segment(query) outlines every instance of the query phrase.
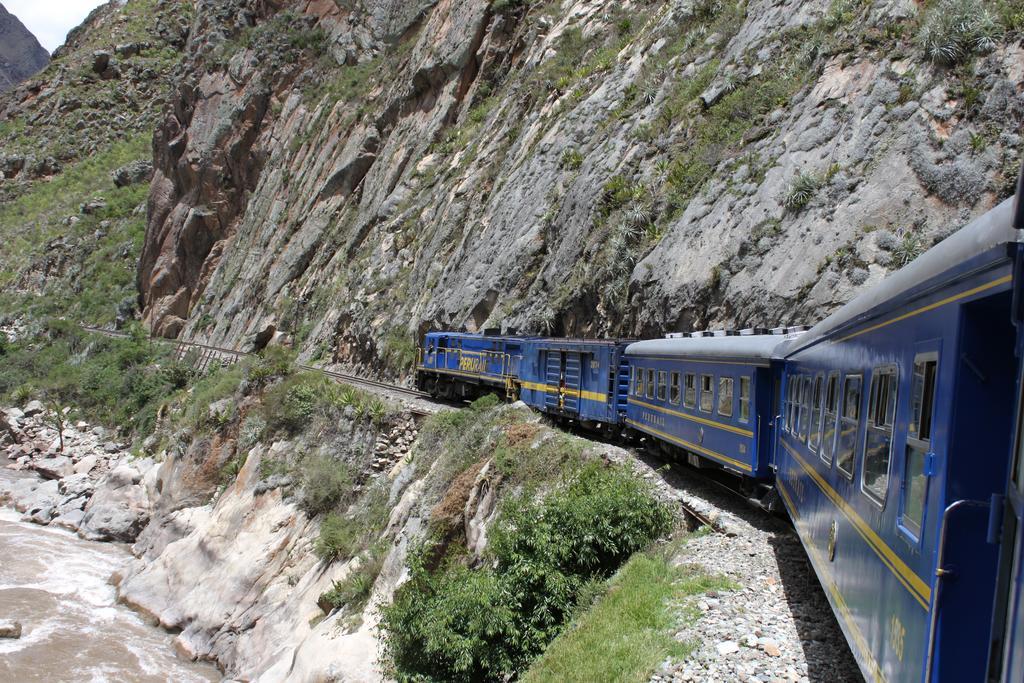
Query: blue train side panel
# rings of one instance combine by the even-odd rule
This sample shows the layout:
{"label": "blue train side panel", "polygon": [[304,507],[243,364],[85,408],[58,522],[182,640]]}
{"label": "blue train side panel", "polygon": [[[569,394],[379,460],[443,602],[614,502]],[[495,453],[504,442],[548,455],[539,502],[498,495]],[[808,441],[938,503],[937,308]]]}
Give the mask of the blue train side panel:
{"label": "blue train side panel", "polygon": [[632,373],[626,421],[629,426],[686,452],[694,459],[703,459],[755,480],[768,480],[772,474],[770,458],[773,428],[773,352],[785,340],[776,334],[720,338],[675,338],[637,342],[626,349]]}
{"label": "blue train side panel", "polygon": [[983,681],[999,635],[992,625],[1007,597],[997,592],[1001,547],[992,541],[992,496],[1005,491],[1015,429],[1019,360],[1014,351],[1016,334],[1011,324],[1011,256],[1016,249],[1004,206],[889,279],[888,284],[857,299],[784,349],[783,415],[778,432],[776,484],[866,679],[885,681]]}
{"label": "blue train side panel", "polygon": [[552,339],[533,339],[524,341],[522,359],[519,368],[520,398],[529,405],[542,412],[599,426],[618,425],[625,410],[629,373],[624,356],[625,342],[596,340]]}

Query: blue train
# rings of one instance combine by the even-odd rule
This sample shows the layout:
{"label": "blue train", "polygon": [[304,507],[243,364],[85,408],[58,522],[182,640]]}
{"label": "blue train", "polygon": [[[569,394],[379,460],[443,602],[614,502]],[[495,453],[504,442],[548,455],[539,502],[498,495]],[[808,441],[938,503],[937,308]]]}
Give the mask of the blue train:
{"label": "blue train", "polygon": [[812,328],[679,335],[630,343],[619,340],[576,340],[438,332],[427,334],[417,372],[419,387],[441,397],[471,396],[498,389],[556,418],[615,435],[624,434],[692,464],[735,474],[743,487],[770,509],[780,503],[790,516],[865,678],[872,681],[1024,681],[1024,356],[1024,207],[1007,200]]}

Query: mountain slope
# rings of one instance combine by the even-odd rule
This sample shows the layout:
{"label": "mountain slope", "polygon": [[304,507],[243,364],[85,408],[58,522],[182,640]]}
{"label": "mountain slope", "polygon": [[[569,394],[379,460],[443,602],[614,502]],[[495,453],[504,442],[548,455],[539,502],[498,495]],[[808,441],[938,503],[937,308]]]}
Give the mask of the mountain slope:
{"label": "mountain slope", "polygon": [[145,206],[150,168],[152,132],[163,113],[190,21],[190,3],[165,0],[133,0],[100,5],[67,39],[44,71],[0,96],[0,325],[14,319],[37,326],[46,315],[70,316],[98,324],[130,317],[135,306],[135,273],[145,225]]}
{"label": "mountain slope", "polygon": [[9,12],[0,3],[0,93],[5,92],[38,72],[47,65],[50,55],[40,44],[34,35],[24,26],[20,20]]}

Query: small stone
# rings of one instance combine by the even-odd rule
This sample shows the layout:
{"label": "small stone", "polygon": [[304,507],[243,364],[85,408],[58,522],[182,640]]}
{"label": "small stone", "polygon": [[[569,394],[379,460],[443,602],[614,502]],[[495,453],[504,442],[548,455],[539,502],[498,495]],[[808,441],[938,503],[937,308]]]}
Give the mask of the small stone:
{"label": "small stone", "polygon": [[0,620],[0,638],[4,638],[17,639],[21,637],[22,633],[22,626],[19,622],[11,620]]}
{"label": "small stone", "polygon": [[781,652],[778,646],[774,644],[765,644],[762,649],[768,655],[772,657],[777,657],[781,656]]}
{"label": "small stone", "polygon": [[716,648],[720,656],[724,656],[737,653],[740,649],[740,647],[738,643],[734,641],[724,641],[717,644]]}

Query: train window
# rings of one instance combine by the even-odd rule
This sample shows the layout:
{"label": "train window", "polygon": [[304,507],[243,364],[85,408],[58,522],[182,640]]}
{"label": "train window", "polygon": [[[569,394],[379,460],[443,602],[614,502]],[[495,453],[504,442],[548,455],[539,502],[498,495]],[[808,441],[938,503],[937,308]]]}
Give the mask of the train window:
{"label": "train window", "polygon": [[861,405],[862,379],[861,375],[847,375],[845,379],[836,451],[837,468],[849,478],[853,477],[856,438],[859,427]]}
{"label": "train window", "polygon": [[703,412],[711,413],[713,408],[713,375],[701,375],[700,406],[700,410]]}
{"label": "train window", "polygon": [[925,461],[930,450],[931,430],[933,415],[938,356],[935,352],[915,356],[911,395],[911,414],[908,429],[904,466],[902,510],[900,520],[902,527],[916,538],[920,536],[928,482],[925,472]]}
{"label": "train window", "polygon": [[646,397],[649,399],[653,399],[655,394],[655,371],[652,369],[647,369],[647,376]]}
{"label": "train window", "polygon": [[730,377],[720,377],[718,389],[718,406],[717,411],[720,416],[727,417],[731,417],[733,413],[733,399],[734,379]]}
{"label": "train window", "polygon": [[750,416],[750,405],[751,381],[749,376],[740,376],[739,399],[739,418],[741,422],[749,422]]}
{"label": "train window", "polygon": [[787,381],[787,388],[785,406],[785,411],[786,415],[785,420],[785,431],[792,433],[794,420],[794,412],[793,397],[796,384],[796,377],[789,377]]}
{"label": "train window", "polygon": [[809,430],[809,437],[808,446],[812,451],[816,451],[820,445],[821,431],[820,432],[822,409],[822,393],[823,377],[819,375],[814,379],[813,389],[811,397],[811,416]]}
{"label": "train window", "polygon": [[868,416],[864,439],[864,455],[861,473],[861,488],[866,495],[880,504],[884,504],[889,483],[892,437],[895,418],[897,391],[897,372],[895,367],[875,369],[872,375],[869,394]]}
{"label": "train window", "polygon": [[696,390],[695,375],[691,373],[687,373],[685,376],[684,397],[684,406],[691,409],[696,407]]}
{"label": "train window", "polygon": [[824,400],[824,418],[822,424],[822,437],[821,458],[827,465],[831,465],[833,458],[835,442],[836,423],[838,410],[839,390],[838,373],[834,372],[829,374],[826,386]]}
{"label": "train window", "polygon": [[800,441],[806,441],[808,433],[810,421],[811,389],[811,377],[803,376],[801,384],[800,407],[800,414],[799,437]]}
{"label": "train window", "polygon": [[670,391],[669,398],[671,404],[678,405],[680,402],[680,374],[677,372],[671,372],[670,379]]}
{"label": "train window", "polygon": [[667,381],[667,372],[663,371],[658,371],[657,397],[659,401],[666,401]]}
{"label": "train window", "polygon": [[636,373],[635,388],[635,396],[643,396],[645,392],[645,372],[643,368],[634,368]]}

